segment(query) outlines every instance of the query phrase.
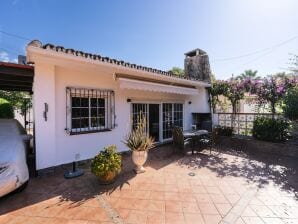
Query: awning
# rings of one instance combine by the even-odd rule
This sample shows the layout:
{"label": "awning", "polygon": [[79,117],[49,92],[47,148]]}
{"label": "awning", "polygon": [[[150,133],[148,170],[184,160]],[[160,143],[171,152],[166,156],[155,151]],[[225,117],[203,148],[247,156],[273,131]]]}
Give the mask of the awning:
{"label": "awning", "polygon": [[5,62],[0,62],[0,90],[15,91],[25,91],[32,92],[33,79],[34,73],[34,68],[31,66]]}
{"label": "awning", "polygon": [[189,87],[184,87],[176,86],[168,84],[163,84],[145,81],[136,80],[132,79],[124,78],[117,78],[119,85],[121,89],[132,89],[139,90],[156,92],[171,93],[175,94],[192,95],[198,95],[198,89]]}

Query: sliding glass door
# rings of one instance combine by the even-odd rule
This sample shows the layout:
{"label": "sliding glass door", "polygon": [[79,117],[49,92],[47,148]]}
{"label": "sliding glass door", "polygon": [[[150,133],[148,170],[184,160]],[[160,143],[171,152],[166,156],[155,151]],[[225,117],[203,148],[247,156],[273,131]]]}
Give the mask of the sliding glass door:
{"label": "sliding glass door", "polygon": [[183,104],[173,103],[163,103],[162,106],[162,125],[163,131],[162,129],[163,137],[162,135],[164,141],[165,140],[172,138],[172,130],[174,126],[177,126],[183,128]]}
{"label": "sliding glass door", "polygon": [[[132,103],[132,128],[134,129],[137,125],[139,121],[141,113],[146,119],[147,124],[146,127],[146,132],[151,136],[157,141],[162,140],[168,140],[172,138],[172,130],[174,126],[177,126],[183,128],[183,103],[163,103],[159,104],[137,103]],[[161,109],[161,114],[160,112]]]}

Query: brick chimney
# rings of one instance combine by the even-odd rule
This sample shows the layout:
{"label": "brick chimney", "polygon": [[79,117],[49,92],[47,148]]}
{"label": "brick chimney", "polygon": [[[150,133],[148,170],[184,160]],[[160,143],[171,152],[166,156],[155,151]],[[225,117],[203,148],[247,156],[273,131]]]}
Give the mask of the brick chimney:
{"label": "brick chimney", "polygon": [[210,82],[211,71],[209,62],[209,58],[206,52],[198,48],[189,52],[185,53],[184,68],[185,72],[185,76],[191,79],[199,80],[207,82]]}

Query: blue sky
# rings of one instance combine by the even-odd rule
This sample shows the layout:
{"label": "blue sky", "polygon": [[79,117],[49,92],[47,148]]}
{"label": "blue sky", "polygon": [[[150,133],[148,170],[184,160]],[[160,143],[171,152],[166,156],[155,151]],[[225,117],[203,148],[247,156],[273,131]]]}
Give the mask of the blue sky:
{"label": "blue sky", "polygon": [[[106,1],[88,0],[81,1],[69,0],[0,0],[0,31],[14,34],[31,39],[38,39],[45,43],[49,42],[67,47],[107,56],[151,67],[167,70],[174,66],[183,67],[184,53],[195,48],[201,48],[209,54],[212,70],[216,77],[222,79],[228,78],[233,74],[237,75],[246,69],[254,69],[259,71],[259,75],[265,75],[288,70],[290,54],[298,54],[298,0],[153,0],[147,1],[133,0],[119,1],[113,0]],[[27,41],[0,33],[0,59],[14,61],[18,54],[23,54]]]}

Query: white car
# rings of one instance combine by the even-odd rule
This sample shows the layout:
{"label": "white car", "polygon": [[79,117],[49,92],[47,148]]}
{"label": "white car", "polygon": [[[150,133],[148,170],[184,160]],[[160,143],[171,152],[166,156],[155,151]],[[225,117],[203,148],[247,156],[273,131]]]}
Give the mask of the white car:
{"label": "white car", "polygon": [[26,135],[26,131],[24,129],[18,121],[14,119],[0,119],[0,197],[1,197],[13,191],[22,187],[26,186],[29,179],[29,173],[27,164],[26,159],[26,145],[24,141],[29,140],[30,136]]}

